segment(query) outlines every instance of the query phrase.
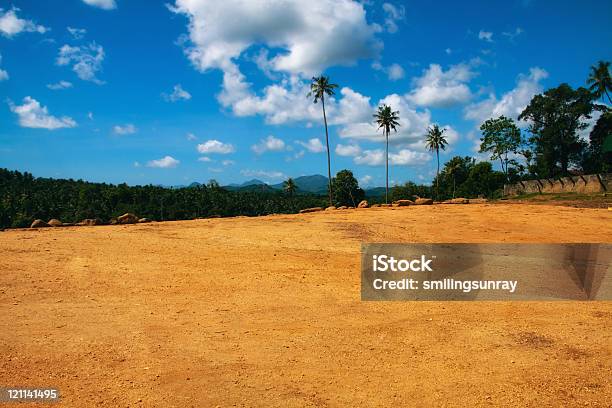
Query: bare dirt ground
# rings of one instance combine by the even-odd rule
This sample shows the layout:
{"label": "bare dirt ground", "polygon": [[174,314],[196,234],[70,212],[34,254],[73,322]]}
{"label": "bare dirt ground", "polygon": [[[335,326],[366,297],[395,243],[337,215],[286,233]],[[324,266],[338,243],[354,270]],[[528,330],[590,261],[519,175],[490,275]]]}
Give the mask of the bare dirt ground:
{"label": "bare dirt ground", "polygon": [[0,386],[59,387],[63,406],[144,406],[148,407],[269,406],[535,406],[612,406],[612,302],[360,302],[359,243],[363,242],[612,242],[612,211],[522,204],[385,208],[249,218],[214,219],[133,225],[1,231],[0,235]]}

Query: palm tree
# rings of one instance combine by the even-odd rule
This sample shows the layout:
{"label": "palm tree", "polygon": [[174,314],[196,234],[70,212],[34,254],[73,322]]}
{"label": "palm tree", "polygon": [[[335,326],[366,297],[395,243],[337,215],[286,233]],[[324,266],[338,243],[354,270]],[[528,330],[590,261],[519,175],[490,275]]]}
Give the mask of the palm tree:
{"label": "palm tree", "polygon": [[283,190],[291,197],[293,197],[293,195],[297,189],[297,187],[293,179],[292,178],[288,178],[283,184]]}
{"label": "palm tree", "polygon": [[452,197],[455,198],[456,184],[456,175],[458,171],[460,168],[460,164],[461,163],[455,162],[449,165],[447,163],[447,172],[453,179],[453,193]]}
{"label": "palm tree", "polygon": [[378,129],[382,129],[386,139],[386,187],[385,202],[388,203],[388,187],[389,173],[388,168],[389,146],[389,133],[392,128],[397,133],[397,129],[400,125],[398,121],[399,119],[399,111],[392,111],[391,107],[387,105],[383,105],[378,107],[378,111],[373,115],[375,119],[375,123],[379,125]]}
{"label": "palm tree", "polygon": [[611,63],[607,61],[599,61],[597,65],[591,66],[591,70],[586,84],[590,84],[589,89],[596,98],[601,98],[604,103],[604,94],[608,99],[612,104],[612,100],[608,92],[612,92],[612,80],[609,69]]}
{"label": "palm tree", "polygon": [[316,104],[320,98],[321,99],[325,129],[327,153],[328,171],[328,187],[329,205],[333,206],[333,198],[331,174],[331,166],[329,142],[328,130],[325,107],[325,95],[329,96],[333,96],[335,93],[334,89],[338,87],[338,85],[329,82],[329,77],[322,75],[318,77],[313,77],[310,87],[310,92],[308,93],[308,97],[314,97],[314,103]]}
{"label": "palm tree", "polygon": [[432,152],[436,151],[437,161],[436,191],[436,198],[439,202],[439,153],[440,149],[445,150],[445,148],[448,143],[443,133],[444,133],[445,129],[440,129],[438,125],[434,125],[429,128],[425,140],[427,149]]}

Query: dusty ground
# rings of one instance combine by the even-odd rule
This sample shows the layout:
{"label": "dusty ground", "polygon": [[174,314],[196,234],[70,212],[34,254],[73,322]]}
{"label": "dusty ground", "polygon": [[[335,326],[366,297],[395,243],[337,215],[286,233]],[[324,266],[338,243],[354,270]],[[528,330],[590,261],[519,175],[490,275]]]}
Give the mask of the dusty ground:
{"label": "dusty ground", "polygon": [[253,218],[216,219],[139,225],[3,231],[0,235],[0,385],[60,387],[64,406],[168,406],[183,407],[232,406],[583,406],[610,406],[612,391],[612,302],[387,302],[360,302],[359,285],[359,250],[361,242],[612,242],[612,211],[509,204],[497,205],[441,206],[359,210]]}

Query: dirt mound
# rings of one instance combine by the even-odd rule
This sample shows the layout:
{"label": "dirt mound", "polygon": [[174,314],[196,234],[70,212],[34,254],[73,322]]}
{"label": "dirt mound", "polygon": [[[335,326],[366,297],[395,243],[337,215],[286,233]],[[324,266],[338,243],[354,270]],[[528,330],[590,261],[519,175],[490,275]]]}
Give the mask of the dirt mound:
{"label": "dirt mound", "polygon": [[131,213],[126,213],[116,218],[118,219],[117,220],[118,224],[133,224],[138,222],[139,218],[135,215]]}
{"label": "dirt mound", "polygon": [[417,198],[414,203],[416,205],[432,205],[433,203],[433,199],[427,198]]}
{"label": "dirt mound", "polygon": [[60,220],[56,219],[50,219],[48,222],[49,225],[55,227],[60,227],[64,225]]}

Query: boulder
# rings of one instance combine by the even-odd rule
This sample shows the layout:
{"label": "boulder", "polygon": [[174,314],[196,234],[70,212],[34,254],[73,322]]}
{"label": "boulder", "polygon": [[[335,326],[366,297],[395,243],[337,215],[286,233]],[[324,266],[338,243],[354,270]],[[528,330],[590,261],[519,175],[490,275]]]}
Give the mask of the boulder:
{"label": "boulder", "polygon": [[400,199],[402,200],[397,200],[393,203],[395,204],[399,204],[396,206],[407,206],[412,205],[415,203],[411,200],[405,199]]}
{"label": "boulder", "polygon": [[485,198],[478,198],[474,199],[469,199],[469,203],[474,204],[483,204],[488,202],[489,201]]}
{"label": "boulder", "polygon": [[382,203],[384,204],[380,204],[380,207],[392,207],[392,204]]}
{"label": "boulder", "polygon": [[332,211],[338,209],[334,206],[330,206],[326,208],[325,211]]}
{"label": "boulder", "polygon": [[341,210],[345,210],[349,208],[346,206],[341,206],[336,209]]}
{"label": "boulder", "polygon": [[102,220],[98,219],[99,218],[96,218],[92,219],[85,219],[78,223],[77,224],[77,225],[82,226],[90,226],[101,225],[103,224]]}
{"label": "boulder", "polygon": [[429,198],[417,198],[414,203],[417,205],[431,205],[433,204],[433,200]]}
{"label": "boulder", "polygon": [[151,219],[147,218],[140,218],[138,221],[138,223],[147,223],[151,222]]}
{"label": "boulder", "polygon": [[116,218],[119,224],[133,224],[138,222],[139,218],[135,215],[131,213],[126,213]]}
{"label": "boulder", "polygon": [[368,208],[369,206],[369,204],[367,200],[362,200],[358,205],[357,209],[358,208]]}
{"label": "boulder", "polygon": [[470,202],[471,201],[466,198],[456,198],[448,200],[447,200],[442,203],[446,204],[469,204]]}
{"label": "boulder", "polygon": [[380,207],[380,204],[374,204],[369,207],[374,208]]}
{"label": "boulder", "polygon": [[117,218],[114,218],[114,217],[110,219],[109,222],[110,225],[114,225],[118,224]]}
{"label": "boulder", "polygon": [[51,227],[49,224],[40,219],[37,219],[33,221],[30,228],[38,228]]}
{"label": "boulder", "polygon": [[323,208],[321,207],[314,207],[312,208],[308,208],[300,210],[299,213],[308,213],[320,211],[323,211]]}
{"label": "boulder", "polygon": [[60,220],[56,219],[50,219],[48,222],[49,225],[55,227],[60,227],[64,225]]}

